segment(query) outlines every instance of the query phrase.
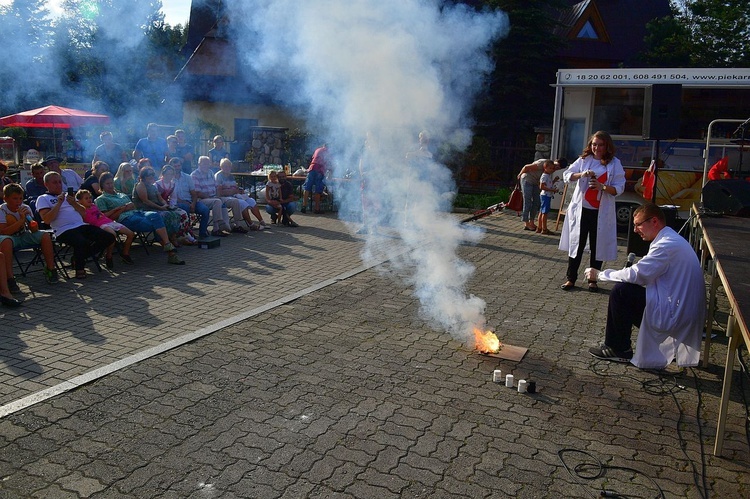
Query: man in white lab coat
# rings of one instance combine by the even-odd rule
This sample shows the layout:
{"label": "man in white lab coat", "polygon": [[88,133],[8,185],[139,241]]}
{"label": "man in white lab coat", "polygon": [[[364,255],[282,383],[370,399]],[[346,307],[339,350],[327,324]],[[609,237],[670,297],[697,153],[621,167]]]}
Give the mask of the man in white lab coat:
{"label": "man in white lab coat", "polygon": [[[699,363],[705,308],[705,284],[698,258],[689,243],[666,224],[664,214],[658,206],[648,203],[634,211],[634,230],[643,240],[651,242],[648,253],[637,264],[620,270],[609,269],[601,271],[589,268],[584,271],[589,280],[617,282],[610,294],[604,344],[588,351],[595,357],[609,361],[630,362],[640,368],[663,369],[675,359],[680,367],[694,366]],[[633,325],[639,327],[635,355],[631,347],[631,334]]]}

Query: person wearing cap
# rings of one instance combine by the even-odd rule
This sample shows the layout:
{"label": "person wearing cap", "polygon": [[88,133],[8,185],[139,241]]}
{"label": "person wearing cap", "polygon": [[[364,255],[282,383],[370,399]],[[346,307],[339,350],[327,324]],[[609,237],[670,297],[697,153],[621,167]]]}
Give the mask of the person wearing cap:
{"label": "person wearing cap", "polygon": [[165,163],[168,147],[166,139],[158,136],[158,125],[155,123],[149,123],[147,126],[147,137],[140,139],[137,143],[133,152],[133,157],[137,162],[143,158],[149,158],[152,167],[160,168]]}
{"label": "person wearing cap", "polygon": [[92,170],[97,161],[102,161],[109,165],[109,171],[114,175],[117,171],[118,165],[129,160],[128,155],[120,144],[114,142],[112,133],[109,131],[103,131],[100,135],[101,144],[96,147],[91,163]]}
{"label": "person wearing cap", "polygon": [[70,187],[75,191],[79,190],[84,181],[74,170],[68,169],[61,169],[60,165],[63,161],[60,157],[54,156],[49,156],[41,164],[47,168],[49,172],[55,172],[59,174],[62,180],[62,190],[67,191]]}

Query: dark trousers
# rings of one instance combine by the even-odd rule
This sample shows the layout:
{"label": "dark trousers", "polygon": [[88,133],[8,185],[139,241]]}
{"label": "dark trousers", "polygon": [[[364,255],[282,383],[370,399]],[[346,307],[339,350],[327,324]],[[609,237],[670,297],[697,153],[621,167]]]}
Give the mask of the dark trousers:
{"label": "dark trousers", "polygon": [[608,310],[605,335],[605,344],[618,352],[624,352],[631,348],[632,326],[640,327],[646,303],[646,291],[644,287],[636,284],[620,282],[613,287],[609,297]]}
{"label": "dark trousers", "polygon": [[574,283],[576,281],[587,239],[589,240],[589,245],[591,253],[590,260],[590,267],[601,270],[603,262],[595,259],[596,254],[597,234],[598,210],[595,210],[583,208],[580,223],[580,233],[578,250],[575,258],[569,257],[566,276],[569,281]]}
{"label": "dark trousers", "polygon": [[115,242],[115,236],[97,227],[86,224],[75,228],[67,230],[61,234],[56,236],[57,241],[73,247],[75,265],[75,269],[80,270],[84,268],[85,260],[89,257],[98,255],[109,246]]}

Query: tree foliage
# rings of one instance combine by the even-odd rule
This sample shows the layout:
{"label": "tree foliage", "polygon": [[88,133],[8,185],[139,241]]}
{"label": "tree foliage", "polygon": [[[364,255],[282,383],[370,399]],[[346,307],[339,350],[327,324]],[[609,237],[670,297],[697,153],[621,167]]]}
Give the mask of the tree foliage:
{"label": "tree foliage", "polygon": [[[7,92],[0,106],[0,112],[7,114],[50,104],[55,104],[109,114],[115,118],[126,117],[138,120],[146,113],[153,119],[175,75],[186,60],[180,52],[186,38],[187,28],[180,25],[172,26],[164,22],[161,0],[63,0],[61,16],[52,19],[45,0],[14,0],[11,4],[0,9],[0,22],[10,44],[8,53],[13,55],[0,64],[0,77]],[[16,82],[12,76],[24,75]]]}
{"label": "tree foliage", "polygon": [[555,79],[558,62],[557,56],[564,41],[554,34],[558,9],[564,6],[560,0],[541,0],[533,2],[522,0],[486,0],[472,3],[483,8],[501,9],[507,13],[510,21],[510,31],[506,37],[496,42],[491,52],[496,66],[487,83],[487,90],[476,106],[475,115],[485,134],[510,138],[531,138],[534,126],[549,122],[550,115],[554,100],[554,90],[549,86]]}
{"label": "tree foliage", "polygon": [[750,3],[746,0],[672,0],[673,16],[649,22],[646,40],[648,48],[643,58],[649,65],[667,67],[750,67]]}

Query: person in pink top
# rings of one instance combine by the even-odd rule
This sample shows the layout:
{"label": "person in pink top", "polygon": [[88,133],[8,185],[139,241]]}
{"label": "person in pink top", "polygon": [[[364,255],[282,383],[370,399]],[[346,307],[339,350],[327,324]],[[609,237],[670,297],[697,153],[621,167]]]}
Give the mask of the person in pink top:
{"label": "person in pink top", "polygon": [[[122,224],[112,220],[103,214],[99,209],[97,205],[93,203],[93,196],[87,189],[82,189],[76,192],[76,199],[85,209],[85,213],[83,219],[85,223],[98,227],[112,234],[117,238],[117,234],[125,235],[126,239],[122,249],[121,259],[127,263],[133,263],[129,255],[131,246],[135,237],[135,233]],[[107,247],[105,254],[105,260],[107,268],[113,270],[113,251],[115,243]]]}
{"label": "person in pink top", "polygon": [[329,166],[328,151],[327,144],[324,144],[314,151],[308,171],[307,178],[303,186],[303,203],[301,211],[305,214],[308,204],[311,191],[312,192],[313,206],[314,213],[318,214],[323,213],[321,207],[321,196],[325,187],[325,175]]}

